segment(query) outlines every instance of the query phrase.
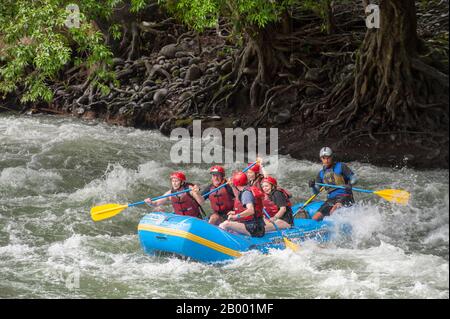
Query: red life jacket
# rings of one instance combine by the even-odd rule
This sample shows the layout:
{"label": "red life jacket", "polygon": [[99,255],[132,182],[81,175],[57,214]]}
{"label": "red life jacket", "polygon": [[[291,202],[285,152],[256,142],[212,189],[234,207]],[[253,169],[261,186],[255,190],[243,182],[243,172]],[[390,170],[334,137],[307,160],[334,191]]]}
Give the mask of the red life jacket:
{"label": "red life jacket", "polygon": [[[228,189],[228,186],[224,186],[226,187],[223,187],[219,190],[209,195],[210,204],[212,209],[215,213],[222,212],[226,213],[234,209],[234,203],[233,198]],[[212,183],[209,187],[210,192],[211,191],[216,188]]]}
{"label": "red life jacket", "polygon": [[254,186],[247,186],[235,197],[234,204],[234,211],[238,214],[242,212],[247,209],[242,203],[241,204],[240,198],[245,190],[251,191],[255,199],[254,208],[255,213],[252,215],[240,218],[239,221],[249,221],[263,216],[263,201],[264,195],[260,189]]}
{"label": "red life jacket", "polygon": [[[177,215],[184,215],[201,218],[200,206],[194,198],[188,192],[180,194],[170,197],[174,211]],[[171,194],[172,193],[176,192],[189,188],[190,183],[186,183],[178,190],[171,190]]]}
{"label": "red life jacket", "polygon": [[[264,194],[263,205],[270,217],[273,217],[278,212],[280,207],[275,204],[270,198],[270,194]],[[291,208],[292,204],[289,198],[291,197],[290,193],[285,190],[281,188],[278,188],[273,191],[280,191],[285,197],[287,202],[287,206]]]}
{"label": "red life jacket", "polygon": [[281,191],[285,196],[286,197],[287,205],[288,207],[292,207],[292,201],[291,203],[290,199],[292,196],[292,194],[288,191],[283,188],[279,187],[277,187],[277,190]]}

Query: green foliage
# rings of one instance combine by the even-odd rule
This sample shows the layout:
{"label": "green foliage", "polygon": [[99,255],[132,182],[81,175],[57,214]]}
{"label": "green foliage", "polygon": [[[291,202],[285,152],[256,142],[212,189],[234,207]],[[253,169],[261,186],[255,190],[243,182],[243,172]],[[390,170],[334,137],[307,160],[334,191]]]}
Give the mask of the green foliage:
{"label": "green foliage", "polygon": [[305,9],[310,10],[316,13],[322,20],[321,30],[322,32],[326,31],[327,27],[327,18],[329,13],[328,6],[331,1],[332,0],[306,0],[302,1],[301,6]]}
{"label": "green foliage", "polygon": [[[0,5],[0,93],[5,95],[19,87],[24,88],[24,93],[21,99],[22,102],[42,100],[50,101],[53,95],[48,85],[50,81],[55,80],[59,72],[72,61],[76,64],[83,64],[88,68],[90,76],[94,84],[99,86],[102,91],[107,92],[106,82],[110,81],[113,77],[113,73],[107,71],[106,66],[110,64],[112,59],[112,53],[104,44],[103,34],[97,29],[93,19],[98,18],[107,18],[111,15],[113,8],[123,1],[117,0],[105,0],[101,1],[89,0],[74,1],[68,0],[1,0]],[[65,25],[70,13],[66,8],[68,4],[76,3],[80,11],[78,28],[74,23],[71,28]],[[117,27],[112,34],[117,37]]]}
{"label": "green foliage", "polygon": [[[87,69],[91,82],[107,94],[109,88],[107,83],[114,81],[114,73],[109,70],[112,60],[112,53],[104,44],[104,36],[97,27],[95,21],[107,21],[112,15],[115,9],[130,3],[130,12],[137,12],[145,9],[151,0],[0,0],[0,94],[5,95],[19,88],[23,90],[22,101],[52,100],[52,93],[48,84],[57,79],[61,71],[73,64]],[[311,8],[324,18],[329,0],[157,0],[174,16],[191,28],[199,32],[217,26],[219,18],[232,23],[235,39],[238,43],[244,39],[244,35],[252,36],[272,23],[279,22],[285,13],[294,7]],[[68,27],[66,23],[70,13],[65,8],[74,2],[80,8],[79,27]],[[119,39],[122,35],[120,24],[111,24],[108,29],[114,39]]]}
{"label": "green foliage", "polygon": [[301,6],[305,9],[308,9],[313,11],[317,14],[322,17],[326,16],[327,7],[328,3],[332,0],[305,0],[301,2]]}
{"label": "green foliage", "polygon": [[145,8],[146,4],[147,4],[148,0],[131,0],[131,6],[130,11],[135,13]]}
{"label": "green foliage", "polygon": [[329,28],[328,24],[329,16],[332,13],[329,11],[329,7],[333,1],[336,5],[338,3],[342,4],[351,2],[349,1],[351,0],[340,0],[336,1],[328,0],[301,0],[303,1],[299,1],[299,3],[300,7],[304,9],[313,11],[316,14],[321,18],[323,22],[322,23],[321,30],[326,32],[327,28]]}
{"label": "green foliage", "polygon": [[109,31],[111,34],[113,38],[113,39],[117,40],[121,38],[122,34],[121,30],[121,26],[118,24],[112,24],[109,29]]}
{"label": "green foliage", "polygon": [[[201,32],[208,28],[216,27],[220,18],[232,23],[235,36],[239,37],[244,33],[252,35],[256,31],[266,28],[269,24],[279,22],[284,14],[293,8],[300,8],[314,11],[319,16],[323,19],[325,29],[329,13],[328,7],[332,0],[224,0],[158,0],[160,4],[165,6],[174,16],[191,28],[197,31]],[[346,2],[349,0],[340,0],[339,2]]]}
{"label": "green foliage", "polygon": [[215,27],[220,12],[221,2],[220,0],[159,0],[158,3],[165,6],[174,15],[190,27],[198,31],[202,31],[207,28]]}
{"label": "green foliage", "polygon": [[172,13],[184,23],[193,29],[200,31],[216,26],[219,18],[224,18],[231,21],[238,32],[245,32],[249,29],[257,28],[261,29],[265,27],[270,23],[279,21],[283,12],[296,2],[295,0],[230,0],[226,1],[220,0],[158,0],[162,4]]}

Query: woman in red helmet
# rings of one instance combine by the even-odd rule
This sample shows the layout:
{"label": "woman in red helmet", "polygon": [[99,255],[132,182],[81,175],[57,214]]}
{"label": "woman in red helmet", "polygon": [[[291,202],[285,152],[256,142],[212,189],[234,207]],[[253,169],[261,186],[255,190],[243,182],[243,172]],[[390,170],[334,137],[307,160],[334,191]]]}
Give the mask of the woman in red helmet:
{"label": "woman in red helmet", "polygon": [[276,230],[273,224],[274,223],[281,229],[290,228],[294,223],[290,200],[290,194],[285,190],[277,186],[277,180],[270,176],[266,176],[262,181],[262,188],[265,196],[263,202],[264,207],[266,211],[270,217],[270,222],[266,217],[264,218],[265,224],[265,231],[267,232]]}
{"label": "woman in red helmet", "polygon": [[[258,163],[257,163],[247,171],[248,184],[251,186],[255,186],[262,190],[261,183],[262,179],[264,178],[264,174],[262,166]],[[251,165],[250,163],[249,166]]]}
{"label": "woman in red helmet", "polygon": [[264,236],[265,232],[263,216],[263,199],[264,195],[261,190],[254,186],[248,186],[247,174],[240,172],[234,175],[232,179],[233,184],[239,194],[235,197],[233,210],[227,213],[228,219],[219,225],[219,227],[225,230],[230,230],[249,236],[256,237],[260,237]]}
{"label": "woman in red helmet", "polygon": [[[234,198],[235,198],[233,190],[230,185],[227,185],[219,189],[219,190],[208,195],[213,212],[208,220],[210,224],[218,225],[227,219],[227,213],[232,210],[234,206]],[[203,204],[205,200],[205,195],[215,189],[228,182],[225,177],[225,169],[221,166],[214,166],[210,168],[211,179],[211,183],[202,193],[200,204]]]}
{"label": "woman in red helmet", "polygon": [[199,191],[199,186],[186,182],[186,177],[184,173],[179,171],[171,173],[170,178],[172,187],[171,190],[167,191],[164,195],[177,192],[190,188],[192,191],[161,199],[154,201],[149,198],[145,199],[145,202],[150,205],[156,205],[158,210],[160,205],[161,205],[169,199],[171,200],[173,208],[175,213],[179,215],[185,215],[200,218],[202,217],[202,209],[199,202],[202,198]]}

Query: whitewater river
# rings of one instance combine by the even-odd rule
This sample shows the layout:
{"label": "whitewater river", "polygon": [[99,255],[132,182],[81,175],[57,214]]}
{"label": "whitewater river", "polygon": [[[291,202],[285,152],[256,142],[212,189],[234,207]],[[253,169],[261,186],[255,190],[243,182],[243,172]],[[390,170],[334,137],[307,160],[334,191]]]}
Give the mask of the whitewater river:
{"label": "whitewater river", "polygon": [[[410,204],[404,207],[390,203],[375,195],[354,193],[359,205],[333,218],[351,223],[354,231],[351,240],[333,242],[327,245],[319,245],[313,242],[304,243],[299,251],[274,251],[267,255],[251,252],[228,264],[216,266],[165,256],[154,257],[145,255],[139,244],[137,228],[140,219],[147,211],[145,206],[130,208],[108,220],[92,222],[89,211],[92,206],[108,203],[128,204],[165,193],[169,184],[168,175],[173,169],[183,168],[190,180],[204,185],[208,182],[207,164],[194,164],[179,166],[170,162],[169,152],[173,142],[158,132],[115,127],[100,123],[53,117],[24,117],[2,114],[0,118],[0,298],[306,298],[449,298],[449,170],[433,170],[421,171],[405,168],[381,168],[356,162],[349,164],[360,177],[359,187],[369,189],[404,189],[412,193]],[[277,176],[280,183],[295,194],[295,202],[310,197],[307,181],[315,176],[320,168],[320,164],[281,157]],[[236,164],[226,166],[227,170],[244,168]]]}

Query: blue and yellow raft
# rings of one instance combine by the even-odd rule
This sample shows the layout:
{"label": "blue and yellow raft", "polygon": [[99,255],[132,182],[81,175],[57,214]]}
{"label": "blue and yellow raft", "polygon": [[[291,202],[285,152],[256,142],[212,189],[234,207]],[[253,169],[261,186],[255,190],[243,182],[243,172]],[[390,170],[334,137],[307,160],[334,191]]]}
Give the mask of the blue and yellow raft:
{"label": "blue and yellow raft", "polygon": [[[271,249],[284,249],[285,245],[282,237],[278,231],[265,233],[265,236],[259,238],[227,232],[216,226],[210,224],[205,220],[163,212],[153,212],[145,215],[141,220],[138,226],[138,232],[141,245],[146,253],[153,255],[163,252],[193,259],[201,262],[210,263],[227,261],[241,256],[245,252],[256,249],[266,254]],[[311,239],[320,242],[328,241],[334,229],[333,223],[327,220],[318,222],[311,219],[294,219],[294,227],[282,231],[283,236],[296,243]],[[311,217],[323,202],[319,201],[307,205],[306,210]],[[300,203],[293,206],[294,212],[303,205]]]}

